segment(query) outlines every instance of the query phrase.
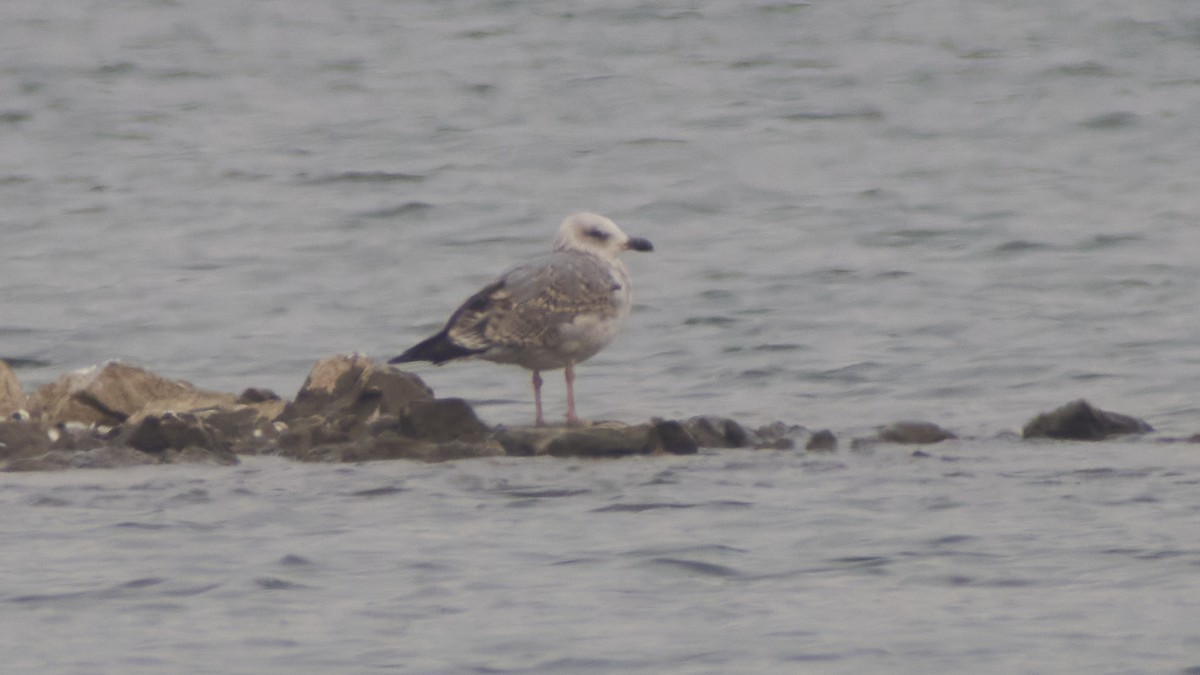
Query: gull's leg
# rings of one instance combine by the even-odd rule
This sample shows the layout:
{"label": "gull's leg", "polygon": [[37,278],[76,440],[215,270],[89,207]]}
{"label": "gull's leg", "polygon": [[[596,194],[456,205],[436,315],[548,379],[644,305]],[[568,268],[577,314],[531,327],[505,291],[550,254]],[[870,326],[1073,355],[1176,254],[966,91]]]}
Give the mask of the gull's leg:
{"label": "gull's leg", "polygon": [[565,378],[566,386],[567,406],[566,421],[568,425],[580,425],[582,423],[576,413],[573,386],[575,378],[574,367],[573,363],[568,362],[565,368]]}
{"label": "gull's leg", "polygon": [[543,414],[541,395],[541,388],[543,381],[538,370],[534,370],[532,376],[532,382],[535,399],[535,408],[536,412],[535,419],[535,426],[541,427],[545,426]]}

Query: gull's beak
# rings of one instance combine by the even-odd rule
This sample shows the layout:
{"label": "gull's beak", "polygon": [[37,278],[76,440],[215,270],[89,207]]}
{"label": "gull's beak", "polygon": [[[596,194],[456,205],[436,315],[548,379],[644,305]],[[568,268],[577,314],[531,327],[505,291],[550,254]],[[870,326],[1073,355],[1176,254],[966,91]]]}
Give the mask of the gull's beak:
{"label": "gull's beak", "polygon": [[624,246],[625,249],[637,251],[648,252],[653,250],[653,245],[649,240],[637,237],[630,237]]}

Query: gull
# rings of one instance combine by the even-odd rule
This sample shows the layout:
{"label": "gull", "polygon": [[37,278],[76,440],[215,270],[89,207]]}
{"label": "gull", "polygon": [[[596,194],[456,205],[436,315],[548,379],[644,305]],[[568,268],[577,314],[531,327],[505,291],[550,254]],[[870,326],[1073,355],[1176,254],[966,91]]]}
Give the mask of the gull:
{"label": "gull", "polygon": [[466,300],[438,333],[424,340],[388,362],[392,364],[425,361],[439,365],[455,360],[477,358],[499,363],[518,365],[532,371],[536,426],[545,426],[541,397],[542,371],[565,369],[568,426],[582,424],[576,412],[574,394],[575,366],[599,352],[615,337],[629,316],[631,305],[631,283],[628,270],[617,256],[625,250],[652,251],[654,246],[646,239],[627,236],[612,220],[593,213],[578,213],[568,216],[560,225],[551,255],[513,267]]}

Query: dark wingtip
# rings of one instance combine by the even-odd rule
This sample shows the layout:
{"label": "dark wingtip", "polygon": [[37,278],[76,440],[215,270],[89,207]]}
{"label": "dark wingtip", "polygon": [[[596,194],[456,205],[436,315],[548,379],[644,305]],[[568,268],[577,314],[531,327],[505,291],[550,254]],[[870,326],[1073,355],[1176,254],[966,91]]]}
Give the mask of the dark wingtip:
{"label": "dark wingtip", "polygon": [[439,365],[458,358],[463,358],[478,353],[478,350],[472,350],[464,347],[452,341],[445,330],[426,339],[399,355],[389,360],[389,364],[426,361]]}

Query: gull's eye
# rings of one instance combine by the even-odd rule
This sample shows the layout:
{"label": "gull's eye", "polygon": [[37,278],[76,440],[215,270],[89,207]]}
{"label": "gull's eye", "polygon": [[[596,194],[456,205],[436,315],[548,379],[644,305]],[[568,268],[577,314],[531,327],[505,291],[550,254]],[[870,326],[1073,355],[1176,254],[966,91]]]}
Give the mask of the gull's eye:
{"label": "gull's eye", "polygon": [[598,228],[589,228],[583,233],[588,237],[595,239],[602,242],[609,240],[610,234]]}

